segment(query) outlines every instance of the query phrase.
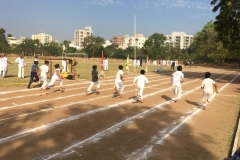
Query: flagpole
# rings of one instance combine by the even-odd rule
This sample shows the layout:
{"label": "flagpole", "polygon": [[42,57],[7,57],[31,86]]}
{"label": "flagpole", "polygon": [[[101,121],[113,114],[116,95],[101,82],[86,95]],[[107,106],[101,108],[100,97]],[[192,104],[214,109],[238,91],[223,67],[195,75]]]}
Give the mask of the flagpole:
{"label": "flagpole", "polygon": [[134,40],[135,44],[134,47],[135,45],[134,49],[134,53],[135,65],[135,73],[136,71],[136,64],[137,60],[136,59],[136,16],[135,14],[134,21]]}

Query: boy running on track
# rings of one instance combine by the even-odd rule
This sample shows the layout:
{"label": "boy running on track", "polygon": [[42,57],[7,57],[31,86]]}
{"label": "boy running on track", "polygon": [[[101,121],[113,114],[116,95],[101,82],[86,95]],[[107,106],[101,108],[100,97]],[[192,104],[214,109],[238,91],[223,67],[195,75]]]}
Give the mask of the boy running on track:
{"label": "boy running on track", "polygon": [[173,101],[176,103],[179,99],[180,101],[182,93],[182,88],[181,83],[183,83],[184,74],[182,72],[182,66],[178,66],[177,68],[177,72],[176,70],[172,75],[171,79],[171,83],[169,84],[172,84],[173,90],[173,92],[176,96],[177,94],[177,98]]}
{"label": "boy running on track", "polygon": [[119,96],[120,99],[122,97],[123,89],[124,91],[124,87],[123,80],[124,82],[123,74],[124,74],[123,70],[123,66],[121,65],[119,65],[118,69],[119,67],[119,69],[116,75],[115,84],[115,91],[118,92],[119,88],[121,88]]}
{"label": "boy running on track", "polygon": [[59,69],[60,65],[59,64],[55,64],[55,72],[51,79],[51,81],[48,85],[48,88],[54,85],[55,81],[60,81],[60,91],[64,91],[64,88],[62,87],[63,85],[63,78],[60,74],[60,67]]}
{"label": "boy running on track", "polygon": [[92,77],[90,85],[88,88],[86,93],[84,94],[89,95],[87,94],[91,93],[91,90],[95,83],[96,87],[97,85],[96,93],[99,93],[100,84],[98,80],[98,74],[97,67],[98,66],[94,65],[92,67],[92,74],[91,72]]}
{"label": "boy running on track", "polygon": [[217,93],[218,93],[217,85],[216,84],[210,77],[211,73],[210,72],[206,72],[205,74],[205,78],[202,82],[201,89],[203,89],[202,102],[202,106],[203,108],[201,109],[205,110],[206,102],[207,100],[207,102],[211,102],[211,101],[213,98],[213,85],[215,89],[216,94]]}
{"label": "boy running on track", "polygon": [[45,61],[45,64],[40,67],[41,71],[40,78],[41,76],[41,81],[43,81],[43,83],[41,87],[40,91],[45,90],[46,90],[47,84],[47,74],[49,71],[49,66],[48,68],[49,62],[50,61]]}
{"label": "boy running on track", "polygon": [[133,86],[135,87],[135,83],[137,80],[137,85],[138,91],[136,92],[136,96],[139,96],[140,98],[140,102],[143,103],[143,98],[142,96],[145,84],[145,83],[148,84],[148,80],[144,74],[145,74],[145,70],[141,70],[140,73],[141,75],[138,76],[134,78],[133,82]]}
{"label": "boy running on track", "polygon": [[31,71],[30,80],[27,88],[30,89],[31,84],[34,82],[38,82],[39,80],[38,71],[39,73],[38,61],[34,61],[34,63],[31,69]]}

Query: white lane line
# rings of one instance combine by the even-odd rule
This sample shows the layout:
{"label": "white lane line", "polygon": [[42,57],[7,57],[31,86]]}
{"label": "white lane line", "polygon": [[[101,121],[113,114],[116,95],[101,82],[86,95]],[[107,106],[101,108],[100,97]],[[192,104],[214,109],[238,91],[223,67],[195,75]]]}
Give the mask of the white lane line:
{"label": "white lane line", "polygon": [[[156,111],[156,109],[160,108],[163,106],[172,102],[172,99],[171,101],[167,101],[160,104],[152,108],[127,119],[110,127],[105,130],[102,131],[88,138],[73,145],[67,148],[60,152],[58,152],[46,158],[46,160],[51,159],[58,156],[64,156],[65,154],[69,154],[69,152],[70,152],[76,147],[82,146],[84,144],[88,144],[94,141],[98,140],[107,135],[109,135],[116,132],[120,129],[120,127],[127,124],[131,122],[135,119],[141,116],[145,116],[147,114],[152,113]],[[187,95],[196,90],[200,88],[199,87],[195,87],[197,88],[191,90],[184,94],[183,95],[183,96]],[[228,74],[221,76],[220,78],[227,76]]]}
{"label": "white lane line", "polygon": [[[146,143],[149,145],[146,145],[137,149],[129,155],[125,157],[127,158],[125,159],[139,159],[139,160],[143,159],[147,159],[147,157],[152,151],[152,147],[153,149],[154,145],[163,144],[163,141],[175,131],[185,123],[191,119],[194,116],[200,112],[203,109],[199,108],[198,109],[194,111],[190,111],[193,112],[187,116],[187,117],[182,120],[182,118],[180,118],[177,122],[173,122],[169,127],[160,131],[157,132],[160,134],[152,136],[151,140]],[[228,83],[223,86],[219,91],[220,92],[231,83],[240,75],[238,74]],[[214,98],[217,94],[215,93],[213,97]]]}
{"label": "white lane line", "polygon": [[[42,100],[33,102],[29,102],[17,105],[16,104],[12,106],[7,106],[0,108],[0,112],[2,110],[10,109],[12,108],[19,107],[29,105],[36,104],[49,101],[53,101],[61,99],[69,98],[77,96],[83,95],[86,93],[79,93],[81,94],[77,94],[67,95],[69,96],[65,95],[64,97],[60,97],[49,99]],[[103,89],[100,91],[113,90],[113,88],[109,88],[107,89]],[[156,84],[159,85],[164,84],[169,82],[164,82],[162,83]],[[160,81],[158,80],[160,79],[156,80],[151,81],[151,82]],[[124,85],[127,86],[132,86],[132,84],[130,85]],[[136,90],[137,89],[133,90],[136,91]]]}
{"label": "white lane line", "polygon": [[[40,90],[38,94],[25,95],[21,96],[10,97],[1,99],[0,100],[1,101],[5,101],[10,99],[25,98],[25,97],[38,96],[42,94],[40,93],[44,94],[48,94],[51,92],[40,92]],[[87,88],[87,85],[86,87],[72,88],[68,88],[67,91],[76,90],[82,89],[83,88]],[[114,83],[107,83],[101,82],[101,86],[105,85],[106,84],[110,84],[114,85]],[[164,79],[159,79],[161,80],[170,79],[168,78],[162,78]],[[127,80],[129,81],[124,81],[127,82],[131,82],[134,80]],[[158,77],[154,77],[156,76],[152,77],[155,79],[156,78],[160,78]],[[80,84],[79,82],[78,85]],[[88,83],[90,83],[89,81]],[[39,88],[38,89],[39,91]]]}
{"label": "white lane line", "polygon": [[[98,112],[101,111],[107,110],[114,107],[118,107],[122,105],[127,103],[131,103],[133,101],[131,100],[127,100],[116,104],[110,105],[103,108],[98,109],[94,110],[81,114],[73,116],[56,121],[48,124],[44,125],[44,127],[40,126],[41,127],[37,127],[24,131],[11,136],[5,137],[7,138],[2,138],[0,139],[0,143],[3,143],[8,141],[12,141],[13,139],[17,139],[19,137],[24,137],[24,135],[29,135],[31,133],[44,129],[55,126],[56,125],[66,122],[78,119],[79,118],[84,116],[93,114]],[[169,87],[169,88],[164,89],[160,91],[154,92],[150,94],[144,96],[144,98],[146,98],[168,90],[172,88],[173,87]],[[187,82],[185,84],[197,81],[200,79],[195,79],[195,80]],[[95,98],[95,100],[98,99],[102,98],[100,96],[99,98]],[[166,82],[164,83],[169,83],[167,82]],[[157,83],[156,85],[158,85]]]}

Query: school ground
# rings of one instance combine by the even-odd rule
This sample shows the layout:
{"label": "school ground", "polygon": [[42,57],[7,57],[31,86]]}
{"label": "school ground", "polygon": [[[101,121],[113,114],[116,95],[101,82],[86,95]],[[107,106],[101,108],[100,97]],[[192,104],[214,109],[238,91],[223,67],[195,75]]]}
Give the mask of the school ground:
{"label": "school ground", "polygon": [[[197,68],[184,68],[185,80],[182,85],[183,91],[183,96],[180,102],[174,103],[172,98],[175,98],[171,90],[170,79],[172,71],[154,72],[146,72],[149,82],[144,91],[144,103],[137,102],[134,96],[136,89],[132,87],[132,82],[137,73],[132,73],[125,76],[125,87],[122,99],[117,97],[112,98],[113,92],[114,76],[110,76],[100,79],[101,85],[101,89],[99,94],[94,93],[87,96],[84,94],[89,84],[89,79],[84,79],[64,81],[65,92],[58,91],[58,82],[54,88],[40,92],[38,87],[28,89],[24,86],[5,88],[0,88],[0,159],[5,160],[26,160],[30,159],[39,160],[45,159],[82,160],[158,160],[193,160],[222,160],[227,158],[231,154],[231,150],[234,142],[239,110],[240,97],[240,89],[239,85],[240,81],[239,71],[232,69],[224,69],[198,66]],[[214,100],[206,105],[206,111],[200,108],[202,93],[200,86],[206,70],[212,73],[211,78],[216,81],[219,89],[219,94],[215,95]]]}

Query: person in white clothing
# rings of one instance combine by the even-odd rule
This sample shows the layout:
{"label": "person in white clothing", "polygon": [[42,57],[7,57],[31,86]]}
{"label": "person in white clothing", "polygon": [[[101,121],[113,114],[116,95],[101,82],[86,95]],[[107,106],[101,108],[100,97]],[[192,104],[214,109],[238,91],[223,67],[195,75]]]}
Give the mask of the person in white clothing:
{"label": "person in white clothing", "polygon": [[24,78],[24,68],[26,65],[24,61],[23,54],[19,54],[19,56],[15,61],[17,64],[18,62],[18,78]]}
{"label": "person in white clothing", "polygon": [[173,92],[176,96],[177,94],[177,98],[173,101],[176,103],[179,99],[180,101],[182,93],[182,88],[181,83],[183,83],[184,75],[182,72],[182,66],[178,66],[177,68],[177,72],[176,70],[172,75],[170,85],[171,83],[173,88]]}
{"label": "person in white clothing", "polygon": [[8,68],[8,64],[12,64],[12,63],[8,61],[7,54],[4,54],[3,58],[2,59],[2,76],[4,79],[7,75]]}
{"label": "person in white clothing", "polygon": [[50,61],[45,61],[45,64],[40,67],[41,72],[40,75],[40,81],[43,81],[43,83],[40,89],[40,91],[45,90],[46,90],[47,84],[47,74],[49,71],[49,66],[48,68],[49,62]]}
{"label": "person in white clothing", "polygon": [[104,62],[104,70],[107,71],[108,71],[108,58],[106,58]]}
{"label": "person in white clothing", "polygon": [[215,89],[216,94],[217,93],[218,93],[217,85],[216,84],[210,77],[211,73],[210,72],[206,72],[205,74],[205,78],[202,82],[201,87],[202,90],[203,88],[202,103],[202,109],[205,110],[206,102],[207,100],[207,102],[211,102],[212,99],[214,94],[213,93],[213,85]]}
{"label": "person in white clothing", "polygon": [[120,87],[121,89],[119,94],[119,98],[123,97],[122,96],[122,95],[124,88],[124,84],[123,83],[124,79],[123,74],[124,74],[123,70],[123,66],[121,65],[119,65],[118,69],[119,67],[119,69],[116,75],[115,84],[115,90],[117,93]]}
{"label": "person in white clothing", "polygon": [[137,86],[138,90],[136,93],[137,94],[135,95],[140,97],[140,102],[143,103],[143,98],[142,96],[145,85],[145,83],[148,84],[148,80],[146,76],[143,74],[145,74],[145,70],[141,70],[140,73],[140,75],[134,78],[133,82],[133,86],[135,87],[135,83],[137,82]]}
{"label": "person in white clothing", "polygon": [[60,65],[58,64],[55,65],[55,70],[54,74],[51,79],[51,81],[48,85],[48,88],[53,86],[55,82],[56,81],[60,81],[60,91],[64,91],[64,88],[62,87],[63,85],[63,78],[60,74]]}
{"label": "person in white clothing", "polygon": [[62,61],[62,72],[67,72],[67,61],[65,57]]}

